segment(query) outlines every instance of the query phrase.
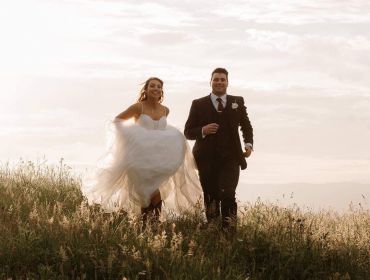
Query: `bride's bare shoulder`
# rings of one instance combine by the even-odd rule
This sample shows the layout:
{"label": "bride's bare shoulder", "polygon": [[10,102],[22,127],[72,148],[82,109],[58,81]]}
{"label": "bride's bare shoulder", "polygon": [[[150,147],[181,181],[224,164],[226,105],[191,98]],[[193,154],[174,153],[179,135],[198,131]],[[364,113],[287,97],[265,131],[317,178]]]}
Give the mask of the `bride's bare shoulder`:
{"label": "bride's bare shoulder", "polygon": [[166,116],[168,116],[170,111],[169,108],[163,105],[161,105],[166,114]]}
{"label": "bride's bare shoulder", "polygon": [[133,110],[136,110],[134,111],[140,114],[142,111],[143,106],[143,102],[139,101],[141,102],[138,102],[132,105]]}

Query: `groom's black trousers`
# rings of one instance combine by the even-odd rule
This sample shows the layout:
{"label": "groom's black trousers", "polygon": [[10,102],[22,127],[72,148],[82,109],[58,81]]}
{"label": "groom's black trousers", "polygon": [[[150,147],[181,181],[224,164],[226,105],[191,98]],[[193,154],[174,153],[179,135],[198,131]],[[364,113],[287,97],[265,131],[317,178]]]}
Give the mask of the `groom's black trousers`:
{"label": "groom's black trousers", "polygon": [[238,183],[240,171],[239,163],[234,159],[223,157],[216,157],[212,160],[198,164],[200,181],[204,192],[204,202],[206,210],[206,215],[208,222],[219,219],[220,215],[222,216],[222,225],[224,228],[229,226],[236,227],[237,205],[235,195],[235,191]]}

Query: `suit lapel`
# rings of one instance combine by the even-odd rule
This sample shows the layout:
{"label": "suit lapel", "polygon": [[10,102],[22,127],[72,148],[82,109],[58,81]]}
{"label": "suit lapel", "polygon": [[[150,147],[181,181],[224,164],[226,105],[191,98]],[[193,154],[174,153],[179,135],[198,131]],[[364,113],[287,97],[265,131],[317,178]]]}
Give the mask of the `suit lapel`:
{"label": "suit lapel", "polygon": [[226,96],[227,98],[226,106],[223,113],[224,115],[225,113],[225,118],[226,116],[229,121],[230,121],[230,116],[232,113],[232,97],[228,95]]}
{"label": "suit lapel", "polygon": [[234,98],[234,97],[227,95],[227,102],[226,107],[224,111],[225,116],[227,119],[228,123],[232,126],[236,125],[237,123],[238,118],[238,114],[236,110],[234,109],[232,109],[232,104],[236,102]]}
{"label": "suit lapel", "polygon": [[228,95],[226,97],[227,100],[226,105],[225,112],[228,113],[231,111],[232,97]]}
{"label": "suit lapel", "polygon": [[208,98],[207,102],[209,106],[209,111],[210,113],[214,113],[214,112],[218,113],[215,107],[214,106],[213,101],[212,103],[211,95],[209,95]]}

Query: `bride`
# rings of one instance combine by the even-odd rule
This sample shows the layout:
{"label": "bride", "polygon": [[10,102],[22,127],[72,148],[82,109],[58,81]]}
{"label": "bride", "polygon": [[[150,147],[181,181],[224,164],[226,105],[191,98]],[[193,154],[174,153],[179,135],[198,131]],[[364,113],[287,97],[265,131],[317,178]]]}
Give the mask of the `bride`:
{"label": "bride", "polygon": [[[153,215],[154,219],[158,220],[162,209],[162,201],[167,212],[178,213],[189,210],[194,211],[197,203],[202,201],[202,190],[196,172],[195,162],[183,134],[177,129],[167,124],[167,117],[169,113],[169,109],[161,104],[163,97],[163,81],[155,76],[147,80],[141,90],[138,101],[121,113],[117,115],[113,122],[113,141],[109,151],[96,175],[95,181],[91,187],[83,189],[90,202],[100,203],[105,208],[111,210],[123,209],[137,213],[141,212],[144,222],[149,214]],[[125,120],[134,119],[136,123],[128,125]]]}

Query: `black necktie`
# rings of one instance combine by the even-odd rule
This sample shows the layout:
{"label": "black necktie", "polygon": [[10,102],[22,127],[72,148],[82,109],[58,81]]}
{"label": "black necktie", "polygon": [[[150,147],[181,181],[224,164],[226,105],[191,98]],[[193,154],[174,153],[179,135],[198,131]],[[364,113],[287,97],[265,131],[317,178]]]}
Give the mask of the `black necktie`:
{"label": "black necktie", "polygon": [[222,103],[222,99],[220,97],[215,100],[218,101],[218,105],[217,110],[218,112],[222,112],[224,108]]}

